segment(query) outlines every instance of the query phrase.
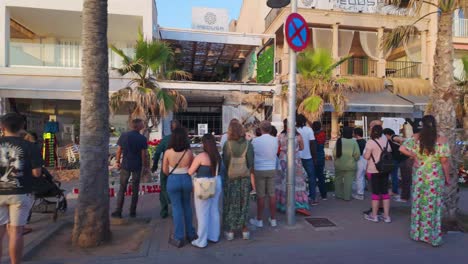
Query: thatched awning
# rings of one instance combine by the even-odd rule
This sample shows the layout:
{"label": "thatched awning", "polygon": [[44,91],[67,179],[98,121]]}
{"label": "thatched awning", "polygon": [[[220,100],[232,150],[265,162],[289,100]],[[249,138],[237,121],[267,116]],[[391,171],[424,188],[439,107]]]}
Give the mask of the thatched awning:
{"label": "thatched awning", "polygon": [[383,78],[364,76],[343,76],[342,78],[347,80],[345,84],[351,87],[358,92],[367,92],[371,93],[375,92],[379,92],[383,91],[385,87],[384,80]]}
{"label": "thatched awning", "polygon": [[391,91],[395,94],[406,96],[426,96],[430,95],[432,91],[432,87],[431,83],[427,80],[416,78],[391,78],[387,79],[391,82]]}

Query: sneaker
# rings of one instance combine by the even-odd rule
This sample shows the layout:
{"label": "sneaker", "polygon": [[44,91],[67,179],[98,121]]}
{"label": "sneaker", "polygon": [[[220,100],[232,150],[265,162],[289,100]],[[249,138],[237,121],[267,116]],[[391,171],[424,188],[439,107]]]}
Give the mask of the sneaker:
{"label": "sneaker", "polygon": [[387,223],[391,223],[392,222],[391,217],[388,217],[386,218],[382,216],[383,217],[379,217],[383,220],[383,222]]}
{"label": "sneaker", "polygon": [[310,199],[309,201],[310,205],[315,206],[319,204],[318,200],[316,199],[314,200]]}
{"label": "sneaker", "polygon": [[399,197],[394,199],[395,202],[404,203],[409,202],[406,200],[400,198],[402,197]]}
{"label": "sneaker", "polygon": [[251,225],[254,225],[255,227],[262,228],[263,226],[263,220],[258,220],[254,218],[251,218],[253,219],[249,219],[251,220],[249,221]]}
{"label": "sneaker", "polygon": [[111,216],[111,217],[116,218],[122,218],[122,216],[121,212],[116,211],[112,213]]}
{"label": "sneaker", "polygon": [[277,225],[277,221],[278,220],[274,219],[269,218],[268,220],[270,224],[272,227],[276,227]]}
{"label": "sneaker", "polygon": [[327,200],[327,197],[322,197],[322,200],[325,201]]}
{"label": "sneaker", "polygon": [[184,245],[183,241],[176,239],[175,238],[171,236],[169,239],[168,243],[172,245],[177,248],[180,248],[184,246]]}
{"label": "sneaker", "polygon": [[243,233],[242,231],[242,236],[244,240],[250,240],[250,232],[248,231],[244,231]]}
{"label": "sneaker", "polygon": [[353,193],[352,197],[357,200],[364,200],[364,195],[354,194]]}
{"label": "sneaker", "polygon": [[198,240],[200,239],[195,239],[197,240],[194,240],[191,242],[192,246],[199,248],[203,248],[207,247],[207,243],[204,244],[204,245]]}
{"label": "sneaker", "polygon": [[234,240],[234,233],[232,232],[225,232],[225,237],[227,241],[231,241]]}
{"label": "sneaker", "polygon": [[364,217],[366,220],[376,223],[380,222],[379,221],[379,220],[378,216],[375,216],[375,217],[370,214],[365,214]]}

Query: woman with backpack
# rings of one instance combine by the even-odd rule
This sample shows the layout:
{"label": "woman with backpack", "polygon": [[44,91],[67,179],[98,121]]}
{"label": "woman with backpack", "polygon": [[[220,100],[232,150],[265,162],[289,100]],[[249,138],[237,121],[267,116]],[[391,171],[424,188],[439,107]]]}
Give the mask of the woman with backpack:
{"label": "woman with backpack", "polygon": [[388,193],[389,183],[389,174],[393,168],[393,161],[391,153],[391,148],[387,138],[383,136],[383,129],[381,125],[374,125],[371,131],[371,139],[366,143],[366,147],[364,153],[364,158],[368,160],[367,167],[367,173],[370,174],[371,187],[372,191],[372,212],[364,215],[365,219],[374,222],[379,222],[378,212],[380,201],[382,200],[384,212],[383,219],[384,223],[391,223],[391,219],[389,214],[390,206],[390,197]]}
{"label": "woman with backpack", "polygon": [[231,122],[228,129],[228,139],[223,148],[223,159],[227,172],[223,184],[224,199],[223,200],[223,228],[225,232],[226,240],[230,241],[234,239],[234,232],[238,230],[242,230],[243,239],[250,239],[250,234],[247,225],[249,212],[250,196],[251,189],[253,185],[250,173],[254,163],[254,153],[252,144],[245,138],[245,128],[238,122]]}
{"label": "woman with backpack", "polygon": [[410,236],[413,240],[425,242],[435,246],[440,246],[442,242],[441,220],[442,204],[442,197],[445,185],[450,184],[450,166],[449,162],[450,152],[446,138],[438,135],[437,131],[435,118],[430,115],[422,117],[422,128],[420,132],[409,139],[400,147],[400,151],[414,160],[413,175],[413,199],[411,217],[411,227]]}

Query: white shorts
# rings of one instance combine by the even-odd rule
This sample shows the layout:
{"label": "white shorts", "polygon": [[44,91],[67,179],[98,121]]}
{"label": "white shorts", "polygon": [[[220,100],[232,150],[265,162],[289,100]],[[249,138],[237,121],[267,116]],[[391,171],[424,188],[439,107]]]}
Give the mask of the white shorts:
{"label": "white shorts", "polygon": [[0,195],[0,225],[2,226],[8,224],[12,226],[23,226],[27,224],[28,217],[33,203],[33,199],[31,194],[21,194],[17,195]]}

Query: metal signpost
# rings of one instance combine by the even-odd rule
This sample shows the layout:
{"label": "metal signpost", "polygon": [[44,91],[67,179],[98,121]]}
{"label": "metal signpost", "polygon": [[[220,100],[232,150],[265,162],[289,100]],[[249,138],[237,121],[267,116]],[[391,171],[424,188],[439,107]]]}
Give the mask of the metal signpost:
{"label": "metal signpost", "polygon": [[[287,225],[295,225],[295,156],[296,116],[296,84],[297,58],[296,53],[305,49],[310,41],[310,34],[307,23],[301,15],[297,14],[297,0],[291,0],[291,13],[288,17],[284,26],[286,39],[289,45],[289,64],[288,107],[288,153],[287,157],[288,163],[287,186],[287,209],[286,207],[287,221]],[[290,3],[289,0],[268,0],[267,5],[273,8],[280,8]]]}

